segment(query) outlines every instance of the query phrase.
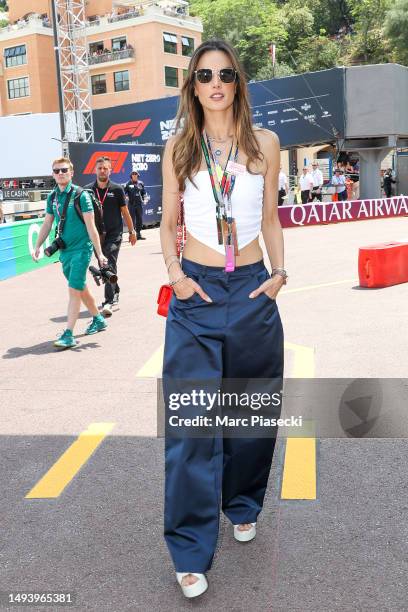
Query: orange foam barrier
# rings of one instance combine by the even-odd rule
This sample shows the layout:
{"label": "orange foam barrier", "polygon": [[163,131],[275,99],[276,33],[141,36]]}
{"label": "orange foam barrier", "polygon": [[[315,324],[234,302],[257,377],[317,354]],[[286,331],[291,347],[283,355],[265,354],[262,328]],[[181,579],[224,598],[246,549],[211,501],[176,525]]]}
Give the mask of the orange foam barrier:
{"label": "orange foam barrier", "polygon": [[385,287],[408,282],[408,243],[396,242],[385,243],[367,246],[359,248],[358,266],[360,286],[372,288],[377,287]]}

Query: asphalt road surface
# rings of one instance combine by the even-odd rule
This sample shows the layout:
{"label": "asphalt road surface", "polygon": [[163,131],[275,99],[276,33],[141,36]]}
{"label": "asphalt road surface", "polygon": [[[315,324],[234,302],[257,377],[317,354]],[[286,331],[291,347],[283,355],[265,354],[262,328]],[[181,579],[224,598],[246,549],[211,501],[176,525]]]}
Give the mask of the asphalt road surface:
{"label": "asphalt road surface", "polygon": [[[244,546],[233,539],[231,525],[221,516],[220,536],[206,594],[189,602],[181,594],[162,534],[163,494],[163,440],[156,437],[156,380],[159,376],[165,320],[155,314],[158,288],[166,279],[157,229],[144,231],[147,240],[132,247],[125,242],[118,262],[122,299],[105,332],[89,337],[83,335],[89,316],[82,312],[75,331],[81,344],[74,350],[57,352],[51,344],[64,327],[67,292],[59,264],[1,282],[0,387],[1,520],[0,585],[4,610],[61,609],[56,603],[50,607],[6,605],[5,592],[72,592],[75,602],[71,609],[121,612],[125,610],[174,611],[190,609],[263,612],[408,611],[408,566],[407,407],[408,284],[373,290],[359,289],[357,265],[358,247],[393,240],[408,240],[408,218],[402,218],[285,229],[285,264],[291,278],[277,299],[285,333],[285,376],[294,404],[288,403],[284,410],[298,409],[311,424],[316,437],[306,454],[290,458],[288,440],[282,435],[277,443],[264,509],[259,519],[257,538]],[[286,476],[292,493],[284,494]],[[101,288],[93,287],[101,302]]]}

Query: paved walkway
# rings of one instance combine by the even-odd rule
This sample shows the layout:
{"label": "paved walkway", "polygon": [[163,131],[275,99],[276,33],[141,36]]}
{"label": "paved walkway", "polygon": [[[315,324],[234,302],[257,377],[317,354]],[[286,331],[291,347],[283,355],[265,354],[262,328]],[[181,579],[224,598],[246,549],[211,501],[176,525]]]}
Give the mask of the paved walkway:
{"label": "paved walkway", "polygon": [[[58,264],[1,283],[2,322],[0,340],[0,405],[1,413],[0,446],[2,542],[0,549],[0,591],[70,591],[77,594],[76,610],[177,610],[187,609],[286,612],[408,610],[407,503],[406,413],[407,331],[408,284],[380,290],[359,290],[357,271],[357,246],[408,238],[408,218],[400,218],[285,230],[286,265],[291,280],[277,299],[285,331],[285,377],[353,379],[344,386],[349,392],[356,378],[372,378],[366,420],[375,412],[362,438],[349,433],[354,423],[345,424],[340,405],[318,405],[313,415],[319,425],[329,414],[333,417],[327,429],[297,461],[291,500],[283,494],[284,479],[291,476],[287,439],[278,439],[264,510],[260,518],[257,539],[245,546],[234,541],[230,525],[221,517],[219,545],[209,578],[210,588],[203,597],[192,603],[182,599],[162,535],[163,440],[156,437],[156,378],[159,374],[165,320],[155,314],[156,291],[165,278],[157,229],[144,232],[148,239],[132,248],[125,243],[119,262],[122,301],[106,332],[90,337],[82,336],[89,316],[83,312],[77,326],[80,347],[57,354],[51,343],[65,325],[66,289]],[[308,499],[301,498],[305,478],[312,492],[315,474],[315,494]],[[385,378],[401,379],[384,383]]]}

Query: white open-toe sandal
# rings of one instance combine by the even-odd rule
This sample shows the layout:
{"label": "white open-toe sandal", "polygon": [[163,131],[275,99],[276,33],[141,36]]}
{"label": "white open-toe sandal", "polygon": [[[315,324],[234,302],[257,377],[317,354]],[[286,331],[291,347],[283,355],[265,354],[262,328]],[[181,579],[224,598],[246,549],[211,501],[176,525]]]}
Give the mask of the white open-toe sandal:
{"label": "white open-toe sandal", "polygon": [[238,529],[239,525],[234,525],[234,536],[237,541],[243,542],[247,542],[253,539],[256,535],[256,522],[254,523],[249,523],[251,524],[251,528],[247,530],[240,530]]}
{"label": "white open-toe sandal", "polygon": [[[190,598],[196,597],[200,595],[206,591],[208,587],[208,583],[206,578],[204,574],[197,573],[191,572],[176,572],[177,580],[180,586],[185,597]],[[188,575],[191,574],[199,579],[192,585],[185,586],[181,584],[183,577]]]}

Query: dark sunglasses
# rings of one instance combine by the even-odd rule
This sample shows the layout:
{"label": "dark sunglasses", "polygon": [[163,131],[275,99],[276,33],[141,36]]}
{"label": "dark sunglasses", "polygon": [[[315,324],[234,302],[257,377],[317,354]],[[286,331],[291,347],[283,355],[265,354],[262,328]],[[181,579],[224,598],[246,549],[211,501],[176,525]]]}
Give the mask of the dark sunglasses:
{"label": "dark sunglasses", "polygon": [[233,68],[225,68],[220,70],[214,71],[211,69],[202,68],[194,71],[197,80],[201,83],[210,83],[213,77],[214,73],[217,73],[220,79],[224,83],[231,83],[235,81],[237,76],[237,71]]}
{"label": "dark sunglasses", "polygon": [[57,168],[53,169],[53,173],[57,174],[61,173],[66,174],[69,170],[70,169],[66,167],[64,168]]}

